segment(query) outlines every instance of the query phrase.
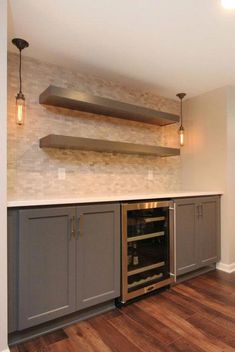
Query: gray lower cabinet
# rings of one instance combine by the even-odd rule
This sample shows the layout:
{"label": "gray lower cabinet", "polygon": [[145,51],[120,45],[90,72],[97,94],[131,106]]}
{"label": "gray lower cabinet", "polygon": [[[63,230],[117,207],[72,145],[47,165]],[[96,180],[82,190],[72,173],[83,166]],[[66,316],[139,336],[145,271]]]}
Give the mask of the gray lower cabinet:
{"label": "gray lower cabinet", "polygon": [[194,197],[189,199],[179,199],[175,200],[176,206],[176,216],[175,220],[176,228],[176,254],[175,258],[176,264],[176,275],[184,274],[190,271],[196,270],[198,267],[198,230],[197,207]]}
{"label": "gray lower cabinet", "polygon": [[199,240],[199,249],[198,253],[199,263],[200,266],[208,265],[216,262],[220,260],[221,245],[220,236],[220,197],[205,197],[200,200],[199,206],[199,229],[200,233]]}
{"label": "gray lower cabinet", "polygon": [[201,197],[178,199],[174,200],[176,207],[175,227],[176,233],[176,254],[175,259],[177,276],[188,273],[192,271],[213,263],[216,263],[220,258],[220,196],[210,196],[208,197]]}
{"label": "gray lower cabinet", "polygon": [[71,226],[74,213],[74,207],[64,207],[62,208],[53,208],[26,210],[19,210],[19,307],[18,328],[21,330],[62,316],[70,313],[75,310],[75,258],[76,250],[71,232],[72,230]]}
{"label": "gray lower cabinet", "polygon": [[80,206],[77,208],[78,228],[77,255],[77,307],[80,309],[86,308],[96,304],[110,300],[120,295],[120,207],[118,203],[111,205],[99,205],[97,213],[97,207],[94,205]]}
{"label": "gray lower cabinet", "polygon": [[9,240],[8,244],[9,262],[9,332],[25,329],[49,321],[112,299],[120,295],[120,208],[118,204],[96,204],[83,206],[46,207],[20,210],[9,210],[8,215],[8,232]]}

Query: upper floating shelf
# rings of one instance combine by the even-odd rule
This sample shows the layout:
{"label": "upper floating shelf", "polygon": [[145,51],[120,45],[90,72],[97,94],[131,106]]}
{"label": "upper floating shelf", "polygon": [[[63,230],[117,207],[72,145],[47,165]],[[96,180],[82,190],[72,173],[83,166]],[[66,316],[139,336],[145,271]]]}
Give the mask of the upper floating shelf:
{"label": "upper floating shelf", "polygon": [[135,105],[93,95],[76,91],[71,89],[57,87],[52,85],[50,85],[45,91],[41,93],[39,100],[40,104],[44,104],[54,106],[66,108],[74,110],[83,111],[104,115],[140,122],[162,126],[179,122],[179,116],[172,114],[147,108],[142,106]]}
{"label": "upper floating shelf", "polygon": [[74,149],[88,151],[129,154],[151,155],[163,157],[175,156],[180,154],[180,150],[176,148],[161,147],[157,146],[137,144],[131,143],[103,140],[78,137],[51,134],[44,137],[39,140],[40,148],[51,148]]}

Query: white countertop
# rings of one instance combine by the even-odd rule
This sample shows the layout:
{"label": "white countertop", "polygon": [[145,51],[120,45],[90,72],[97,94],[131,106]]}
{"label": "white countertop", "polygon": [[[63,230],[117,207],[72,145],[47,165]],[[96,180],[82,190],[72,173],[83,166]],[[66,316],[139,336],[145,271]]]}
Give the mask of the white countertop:
{"label": "white countertop", "polygon": [[74,204],[107,202],[122,201],[144,200],[149,199],[175,198],[190,197],[200,196],[221,195],[224,193],[220,191],[211,191],[206,192],[204,191],[202,192],[196,191],[197,192],[189,191],[186,192],[157,193],[135,194],[126,194],[103,196],[75,197],[77,198],[61,198],[41,199],[19,200],[9,200],[7,204],[8,207],[19,207],[34,206],[53,205]]}

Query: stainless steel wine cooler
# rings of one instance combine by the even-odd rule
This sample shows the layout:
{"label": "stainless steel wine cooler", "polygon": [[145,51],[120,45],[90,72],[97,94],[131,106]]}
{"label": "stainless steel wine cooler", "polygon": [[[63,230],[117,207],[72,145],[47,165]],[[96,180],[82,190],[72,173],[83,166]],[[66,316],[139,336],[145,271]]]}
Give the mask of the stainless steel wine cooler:
{"label": "stainless steel wine cooler", "polygon": [[142,295],[171,284],[174,280],[172,272],[174,272],[174,264],[173,260],[174,256],[173,215],[174,206],[172,201],[158,201],[160,202],[122,203],[122,292],[121,303],[125,303],[130,300]]}

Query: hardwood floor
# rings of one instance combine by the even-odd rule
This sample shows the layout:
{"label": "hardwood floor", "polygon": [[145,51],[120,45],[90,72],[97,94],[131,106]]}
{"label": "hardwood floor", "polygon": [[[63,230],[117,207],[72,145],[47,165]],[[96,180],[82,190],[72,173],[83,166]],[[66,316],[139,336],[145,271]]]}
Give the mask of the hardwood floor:
{"label": "hardwood floor", "polygon": [[11,352],[99,352],[192,352],[226,352],[235,351],[235,273],[230,274],[214,271],[201,276],[176,286],[171,289],[137,302],[124,308],[112,311],[79,323],[11,348]]}

